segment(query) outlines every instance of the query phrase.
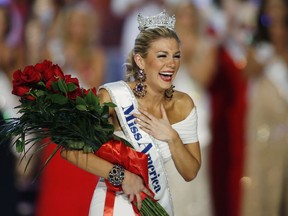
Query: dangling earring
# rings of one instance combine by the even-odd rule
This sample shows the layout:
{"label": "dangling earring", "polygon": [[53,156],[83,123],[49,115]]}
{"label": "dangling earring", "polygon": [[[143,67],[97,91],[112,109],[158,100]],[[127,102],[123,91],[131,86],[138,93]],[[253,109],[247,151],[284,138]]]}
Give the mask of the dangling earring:
{"label": "dangling earring", "polygon": [[140,98],[145,96],[147,91],[146,90],[146,85],[143,83],[146,79],[146,75],[144,71],[145,70],[140,69],[135,75],[135,79],[139,81],[138,82],[134,88],[133,91],[136,96]]}
{"label": "dangling earring", "polygon": [[171,85],[171,87],[165,90],[165,95],[166,99],[171,100],[173,96],[175,86],[173,85]]}

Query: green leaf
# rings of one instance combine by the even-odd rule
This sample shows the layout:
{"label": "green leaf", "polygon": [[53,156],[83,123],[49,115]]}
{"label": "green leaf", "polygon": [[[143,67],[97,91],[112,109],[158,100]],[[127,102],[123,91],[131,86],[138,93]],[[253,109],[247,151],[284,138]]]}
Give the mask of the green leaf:
{"label": "green leaf", "polygon": [[69,92],[73,92],[77,87],[74,83],[68,83],[67,86],[67,91]]}
{"label": "green leaf", "polygon": [[53,90],[57,91],[61,91],[60,90],[58,86],[58,82],[52,82],[51,85]]}
{"label": "green leaf", "polygon": [[85,145],[83,148],[83,150],[85,153],[89,153],[93,152],[93,148],[90,146]]}
{"label": "green leaf", "polygon": [[76,109],[80,110],[81,111],[87,111],[88,110],[86,105],[76,105]]}
{"label": "green leaf", "polygon": [[60,91],[64,93],[65,94],[67,94],[68,89],[67,85],[63,79],[59,79],[57,83]]}
{"label": "green leaf", "polygon": [[85,100],[83,98],[78,96],[76,99],[76,105],[83,105],[87,106],[87,104]]}
{"label": "green leaf", "polygon": [[35,94],[37,97],[42,96],[46,94],[45,91],[41,90],[37,90],[39,91],[35,91]]}
{"label": "green leaf", "polygon": [[67,141],[67,147],[73,149],[79,150],[84,149],[82,148],[86,145],[85,144],[83,141],[74,141],[70,140],[72,141]]}
{"label": "green leaf", "polygon": [[105,106],[105,105],[112,108],[118,107],[114,104],[115,103],[110,102],[106,102],[102,104]]}
{"label": "green leaf", "polygon": [[90,90],[86,97],[85,96],[85,100],[89,106],[93,106],[97,104],[97,98],[91,90]]}
{"label": "green leaf", "polygon": [[19,138],[16,142],[16,151],[19,153],[23,152],[25,148],[25,142],[23,140],[19,140]]}
{"label": "green leaf", "polygon": [[53,103],[54,103],[58,104],[63,105],[67,103],[68,103],[68,98],[63,95],[57,94],[53,94],[49,96],[49,97]]}

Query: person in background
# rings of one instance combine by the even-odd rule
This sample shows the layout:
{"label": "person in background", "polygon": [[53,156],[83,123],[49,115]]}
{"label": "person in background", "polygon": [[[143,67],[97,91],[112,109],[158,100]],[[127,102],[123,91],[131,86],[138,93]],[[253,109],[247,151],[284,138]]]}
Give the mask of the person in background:
{"label": "person in background", "polygon": [[247,99],[246,95],[247,87],[247,81],[243,72],[247,64],[246,53],[246,49],[251,45],[251,36],[254,30],[255,25],[254,20],[254,15],[257,7],[249,1],[234,1],[222,0],[221,3],[222,12],[225,19],[225,28],[218,39],[217,67],[215,75],[208,89],[211,99],[211,133],[212,137],[211,142],[211,172],[212,192],[215,216],[239,216],[241,207],[242,193],[240,181],[243,175],[243,169],[245,157],[244,149],[245,147],[245,135],[246,131],[245,127],[246,107]]}
{"label": "person in background", "polygon": [[[74,77],[79,78],[81,86],[88,88],[93,87],[99,87],[103,80],[106,64],[106,58],[104,52],[98,43],[98,32],[100,28],[97,15],[88,2],[82,1],[81,2],[73,1],[73,2],[63,6],[57,17],[57,20],[50,35],[47,39],[46,49],[47,53],[44,56],[60,66],[65,74],[70,74]],[[38,183],[38,196],[36,202],[36,216],[58,216],[67,215],[71,216],[88,215],[90,202],[92,197],[94,188],[98,181],[97,177],[74,166],[61,158],[60,152],[57,152],[53,158],[42,171]],[[43,165],[55,148],[56,144],[52,144],[45,148],[41,155],[39,165]]]}
{"label": "person in background", "polygon": [[101,27],[99,18],[96,12],[88,2],[84,1],[79,2],[68,6],[62,11],[60,23],[58,27],[57,32],[54,36],[47,40],[45,58],[49,59],[58,64],[63,69],[64,73],[71,74],[78,77],[81,85],[87,88],[98,87],[104,82],[106,63],[106,56],[104,51],[99,42],[100,36],[100,31]]}
{"label": "person in background", "polygon": [[[211,196],[210,163],[210,143],[211,139],[210,118],[210,99],[207,88],[213,78],[216,67],[216,47],[207,34],[206,31],[207,26],[203,17],[199,9],[191,2],[186,1],[175,6],[176,26],[176,30],[181,41],[181,65],[177,75],[173,82],[175,89],[187,93],[194,101],[197,108],[198,116],[198,132],[201,150],[202,161],[202,165],[197,177],[192,183],[183,181],[180,185],[178,181],[169,183],[176,185],[177,189],[174,194],[174,198],[175,202],[179,202],[177,211],[182,215],[213,216],[213,208]],[[185,199],[179,199],[183,194],[185,194]]]}
{"label": "person in background", "polygon": [[20,28],[22,24],[20,15],[17,11],[13,6],[13,4],[9,1],[0,1],[0,51],[1,49],[0,56],[0,70],[6,73],[9,79],[12,80],[12,74],[15,70],[24,65],[23,45],[21,39],[20,33],[16,31],[15,33],[15,28]]}
{"label": "person in background", "polygon": [[253,39],[253,44],[249,50],[247,58],[248,62],[245,73],[249,81],[248,104],[246,124],[247,144],[245,149],[246,157],[242,181],[243,185],[243,195],[242,216],[264,216],[279,215],[284,216],[288,215],[288,161],[287,157],[288,151],[288,45],[287,41],[288,33],[288,6],[287,1],[279,0],[266,0],[262,2],[257,19],[257,30],[254,35]]}

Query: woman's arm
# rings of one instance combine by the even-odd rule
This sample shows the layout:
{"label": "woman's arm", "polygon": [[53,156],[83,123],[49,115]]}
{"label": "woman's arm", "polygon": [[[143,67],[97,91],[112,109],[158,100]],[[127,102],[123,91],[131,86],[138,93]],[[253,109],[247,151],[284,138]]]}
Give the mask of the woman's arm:
{"label": "woman's arm", "polygon": [[[93,153],[85,153],[82,151],[62,149],[61,154],[62,158],[82,169],[97,176],[108,179],[109,173],[115,165],[97,156]],[[143,179],[137,175],[128,171],[129,170],[124,170],[124,179],[121,186],[125,194],[129,196],[129,200],[131,203],[136,195],[137,205],[140,210],[141,204],[140,192],[143,192],[151,196],[149,190],[144,186]],[[110,96],[106,90],[99,91],[99,95],[101,102],[111,102]],[[112,109],[109,111],[112,115],[114,111]]]}
{"label": "woman's arm", "polygon": [[172,139],[168,142],[172,157],[172,158],[177,169],[185,181],[190,181],[194,179],[196,177],[199,170],[201,166],[201,156],[199,142],[195,143],[187,144],[183,144],[183,143],[179,136],[177,132],[173,129],[175,131]]}
{"label": "woman's arm", "polygon": [[80,168],[88,172],[100,177],[107,179],[110,171],[113,167],[113,164],[101,158],[100,158],[93,153],[84,153],[83,151],[73,150],[69,150],[63,149],[61,152],[61,157],[66,160]]}
{"label": "woman's arm", "polygon": [[[99,157],[92,153],[85,153],[82,151],[71,150],[67,150],[63,149],[61,153],[62,158],[65,159],[71,163],[84,170],[95,175],[103,178],[108,179],[109,173],[115,165]],[[140,192],[143,192],[151,196],[150,192],[145,187],[143,183],[143,179],[137,175],[125,170],[124,179],[121,185],[124,193],[129,196],[129,200],[131,203],[136,195],[138,209],[140,209],[142,204],[140,196]]]}
{"label": "woman's arm", "polygon": [[[186,144],[184,145],[178,134],[176,130],[172,128],[163,105],[161,105],[162,118],[157,118],[145,110],[139,109],[142,114],[134,114],[137,118],[136,122],[141,125],[141,129],[154,137],[159,140],[167,142],[169,146],[172,158],[177,169],[181,176],[187,181],[191,181],[196,177],[201,165],[201,156],[199,143]],[[187,109],[191,110],[194,106],[193,102],[189,96],[190,103],[186,98],[184,103],[186,108],[181,109],[181,107],[177,108],[183,112],[183,109]]]}

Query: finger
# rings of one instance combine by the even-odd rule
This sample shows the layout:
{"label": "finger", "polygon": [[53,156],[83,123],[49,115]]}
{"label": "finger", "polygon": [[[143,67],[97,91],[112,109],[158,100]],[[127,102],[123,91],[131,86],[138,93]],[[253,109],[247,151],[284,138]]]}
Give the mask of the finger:
{"label": "finger", "polygon": [[140,210],[142,206],[142,201],[140,195],[141,194],[136,194],[137,204],[137,208]]}
{"label": "finger", "polygon": [[143,191],[144,193],[151,197],[153,197],[152,193],[146,188],[144,188]]}
{"label": "finger", "polygon": [[152,135],[152,133],[150,129],[146,128],[141,126],[140,129],[151,135]]}
{"label": "finger", "polygon": [[134,199],[134,194],[130,194],[129,197],[129,202],[132,202]]}
{"label": "finger", "polygon": [[146,122],[139,119],[136,119],[135,122],[136,123],[143,127],[148,128],[151,126]]}
{"label": "finger", "polygon": [[143,121],[141,122],[146,122],[147,124],[151,124],[152,120],[151,122],[151,119],[144,114],[139,114],[135,115],[136,119],[134,120]]}
{"label": "finger", "polygon": [[139,108],[139,110],[141,113],[147,117],[149,118],[147,119],[154,120],[155,120],[155,117],[145,110]]}

